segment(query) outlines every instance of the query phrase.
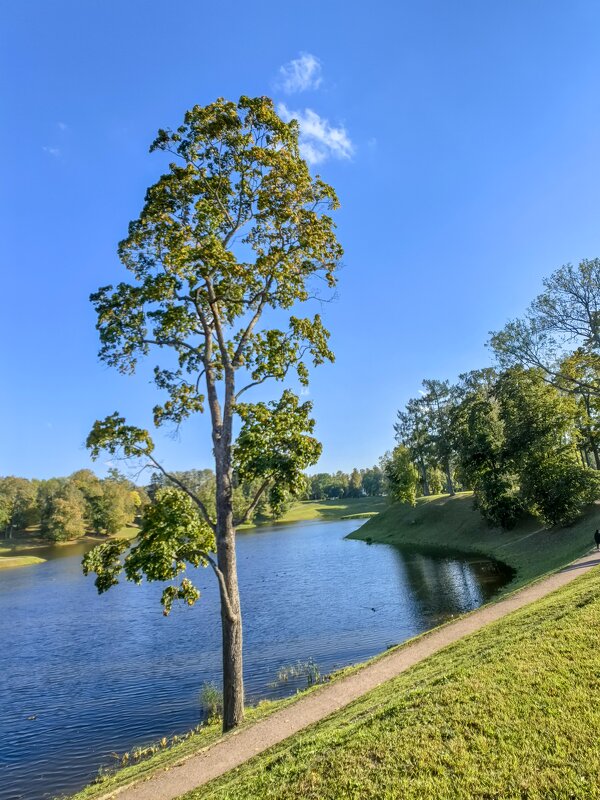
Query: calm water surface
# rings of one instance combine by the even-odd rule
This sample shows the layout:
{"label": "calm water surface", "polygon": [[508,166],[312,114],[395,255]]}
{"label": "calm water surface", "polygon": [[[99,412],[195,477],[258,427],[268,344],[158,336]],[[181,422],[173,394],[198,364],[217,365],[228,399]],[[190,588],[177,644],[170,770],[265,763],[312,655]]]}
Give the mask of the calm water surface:
{"label": "calm water surface", "polygon": [[[92,779],[101,765],[112,763],[111,755],[191,728],[200,721],[199,691],[205,681],[220,680],[220,637],[217,586],[211,571],[199,569],[196,578],[203,596],[194,608],[177,607],[167,619],[161,615],[160,586],[121,584],[99,598],[91,580],[80,573],[83,547],[78,544],[42,565],[0,572],[0,800],[41,800],[77,790]],[[493,563],[477,557],[436,557],[343,538],[362,523],[362,519],[332,522],[313,522],[267,528],[238,535],[238,559],[245,629],[245,682],[249,700],[293,693],[301,682],[272,687],[278,668],[297,660],[315,659],[322,673],[365,659],[456,614],[473,609],[491,597],[510,577]]]}

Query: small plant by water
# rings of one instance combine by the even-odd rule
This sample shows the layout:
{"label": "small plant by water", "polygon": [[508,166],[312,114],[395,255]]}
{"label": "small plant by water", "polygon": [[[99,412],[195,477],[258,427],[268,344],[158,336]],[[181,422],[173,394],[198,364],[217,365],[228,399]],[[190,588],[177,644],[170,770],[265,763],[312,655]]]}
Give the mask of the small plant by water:
{"label": "small plant by water", "polygon": [[200,703],[206,720],[211,723],[222,718],[223,708],[223,691],[213,682],[205,682],[202,687],[199,694]]}
{"label": "small plant by water", "polygon": [[289,682],[290,680],[304,678],[306,679],[307,688],[320,682],[322,678],[320,670],[317,663],[311,657],[305,661],[299,660],[295,663],[282,666],[277,673],[276,679],[270,686],[277,687]]}

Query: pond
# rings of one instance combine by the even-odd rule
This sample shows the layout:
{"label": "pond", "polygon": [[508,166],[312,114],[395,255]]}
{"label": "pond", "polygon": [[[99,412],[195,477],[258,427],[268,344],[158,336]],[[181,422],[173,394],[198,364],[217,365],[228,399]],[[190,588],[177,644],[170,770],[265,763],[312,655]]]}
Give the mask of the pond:
{"label": "pond", "polygon": [[[80,559],[85,546],[75,545],[40,565],[0,573],[0,800],[39,800],[75,791],[94,778],[100,766],[112,763],[112,755],[193,728],[201,719],[199,693],[204,682],[219,680],[221,655],[217,587],[212,571],[199,569],[195,579],[203,594],[195,608],[178,607],[165,619],[159,603],[161,586],[121,584],[98,597],[91,578],[82,576]],[[301,679],[274,686],[277,670],[293,661],[314,659],[322,674],[362,660],[486,601],[511,578],[500,566],[481,557],[432,555],[345,539],[363,520],[345,520],[264,527],[238,534],[238,561],[245,630],[245,681],[248,701],[294,693],[303,683]]]}

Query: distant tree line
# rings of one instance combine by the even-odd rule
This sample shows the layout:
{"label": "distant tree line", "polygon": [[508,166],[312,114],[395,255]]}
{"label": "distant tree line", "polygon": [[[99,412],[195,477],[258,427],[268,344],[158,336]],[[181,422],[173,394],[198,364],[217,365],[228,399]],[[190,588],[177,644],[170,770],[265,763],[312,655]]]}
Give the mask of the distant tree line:
{"label": "distant tree line", "polygon": [[82,469],[67,477],[44,480],[31,480],[12,476],[0,477],[0,531],[5,538],[10,538],[15,532],[33,528],[44,538],[57,542],[77,539],[88,533],[114,535],[126,525],[133,522],[148,499],[144,489],[136,486],[113,469],[107,478],[100,479],[91,470]]}
{"label": "distant tree line", "polygon": [[[248,517],[248,521],[277,520],[285,513],[298,498],[306,500],[321,500],[383,495],[386,489],[383,469],[379,465],[368,469],[354,469],[349,473],[338,471],[334,473],[320,473],[304,476],[304,490],[299,492],[295,498],[289,492],[283,491],[277,495],[270,494],[262,495]],[[152,500],[159,489],[173,485],[173,479],[189,487],[211,512],[214,508],[215,473],[210,469],[191,470],[172,472],[169,478],[158,472],[152,475],[150,485],[146,487],[149,496]],[[234,475],[234,488],[233,497],[235,510],[246,508],[259,489],[258,481],[240,481]]]}
{"label": "distant tree line", "polygon": [[436,380],[423,380],[423,390],[400,410],[395,428],[397,447],[383,459],[383,467],[390,493],[395,499],[414,504],[416,496],[471,489],[482,515],[492,524],[511,529],[525,512],[533,514],[547,524],[570,524],[600,493],[600,260],[562,267],[544,282],[545,290],[531,305],[524,319],[510,322],[503,331],[492,335],[491,345],[498,358],[498,369],[487,368],[460,375],[457,384]]}
{"label": "distant tree line", "polygon": [[311,500],[338,499],[343,498],[354,498],[364,496],[379,496],[385,493],[384,473],[381,467],[377,465],[367,469],[360,469],[355,468],[349,473],[338,471],[334,473],[319,473],[307,476],[307,486],[304,498]]}

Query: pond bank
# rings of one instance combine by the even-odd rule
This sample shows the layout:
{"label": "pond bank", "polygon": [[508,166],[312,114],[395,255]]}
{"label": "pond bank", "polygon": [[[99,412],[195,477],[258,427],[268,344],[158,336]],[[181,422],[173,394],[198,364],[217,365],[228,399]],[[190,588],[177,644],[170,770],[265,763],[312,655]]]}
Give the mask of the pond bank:
{"label": "pond bank", "polygon": [[587,552],[593,544],[593,531],[600,526],[600,503],[594,504],[583,518],[568,528],[546,528],[538,521],[532,518],[525,519],[510,532],[488,526],[473,505],[473,493],[460,493],[452,497],[447,495],[418,499],[416,507],[400,504],[392,505],[349,535],[348,539],[358,539],[369,542],[390,544],[399,547],[416,547],[467,553],[477,553],[508,565],[515,572],[512,581],[502,588],[502,593],[507,593],[559,568]]}
{"label": "pond bank", "polygon": [[[196,607],[178,606],[167,619],[161,614],[161,584],[123,582],[99,597],[91,578],[81,575],[81,554],[75,546],[68,557],[54,555],[34,569],[5,570],[0,579],[0,637],[10,642],[0,680],[0,727],[12,732],[3,747],[6,758],[0,777],[0,800],[21,796],[34,800],[73,792],[94,778],[99,767],[115,765],[112,753],[124,753],[194,729],[203,716],[198,694],[205,682],[220,682],[222,660],[218,587],[210,570],[190,570],[189,574],[203,594]],[[284,683],[274,681],[282,667],[313,659],[323,675],[366,660],[388,648],[489,601],[509,578],[480,556],[430,556],[344,539],[362,520],[312,521],[240,532],[238,539],[238,569],[245,616],[245,680],[248,703],[291,695],[306,685],[306,678],[293,677]]]}
{"label": "pond bank", "polygon": [[[480,704],[483,680],[496,680],[503,657],[518,658],[519,647],[511,633],[511,618],[495,629],[500,636],[481,630],[514,612],[525,609],[512,625],[540,628],[533,609],[547,596],[562,589],[566,603],[559,600],[559,593],[541,608],[550,608],[549,620],[563,619],[565,606],[575,614],[597,595],[597,584],[584,583],[585,602],[581,601],[582,590],[564,594],[564,587],[599,564],[600,559],[587,556],[557,573],[485,607],[407,642],[385,655],[257,722],[168,768],[157,768],[154,774],[119,791],[121,800],[175,800],[190,791],[189,800],[234,797],[242,799],[332,797],[331,790],[362,786],[366,796],[382,796],[403,779],[404,797],[446,797],[449,786],[458,778],[472,788],[476,773],[463,775],[463,759],[452,748],[447,754],[444,737],[432,736],[431,722],[424,723],[418,710],[424,705],[458,701],[463,716],[465,702]],[[393,682],[409,670],[404,682],[410,687],[411,668],[428,659],[471,634],[477,634],[457,646],[463,649],[439,653],[432,673],[449,675],[446,680],[457,687],[447,700],[442,686],[436,701],[432,682],[416,676],[411,698]],[[481,749],[481,741],[487,734],[499,745],[490,725],[463,731],[465,739],[476,738],[480,745],[466,748],[473,762],[487,758],[487,748]],[[404,733],[404,749],[420,751],[420,760],[432,763],[431,773],[424,764],[419,764],[417,777],[412,766],[418,753],[398,758],[398,728]],[[89,787],[75,798],[109,798],[112,786]],[[521,677],[526,684],[532,674],[523,663],[521,672],[509,669],[511,683]],[[500,651],[481,661],[477,640],[485,636],[481,643]],[[496,701],[486,707],[489,715],[499,706],[503,712],[503,695],[491,686]],[[428,728],[429,747],[423,747],[424,740],[415,734],[415,725]],[[454,676],[461,651],[469,652],[462,672]],[[475,695],[464,688],[469,668],[473,672]],[[519,723],[528,742],[529,718],[521,713]],[[544,775],[528,747],[528,758],[534,761],[531,773]],[[441,714],[440,725],[453,726],[453,716]],[[507,781],[515,775],[511,759],[506,765]],[[588,769],[587,781],[579,787],[588,792],[593,770]],[[498,766],[483,770],[497,781]],[[374,737],[370,728],[378,723],[384,730]],[[543,669],[537,649],[534,672]],[[417,718],[412,723],[399,721],[407,714]],[[472,719],[481,719],[481,710],[473,709]],[[508,703],[514,703],[515,690],[507,693]],[[389,774],[392,769],[401,774],[391,782]],[[269,756],[257,755],[279,744]],[[499,640],[509,649],[504,655],[498,646]],[[394,741],[386,742],[386,724]],[[589,625],[576,632],[581,640]],[[454,765],[448,770],[447,760],[451,753]],[[561,681],[563,691],[573,682]],[[203,787],[223,775],[222,781]],[[597,634],[591,644],[596,652]],[[327,718],[322,727],[313,725]],[[514,730],[508,744],[515,742]],[[389,760],[390,768],[381,768]],[[533,755],[543,760],[543,753]],[[415,780],[422,784],[417,791]],[[572,670],[570,662],[563,667]]]}

